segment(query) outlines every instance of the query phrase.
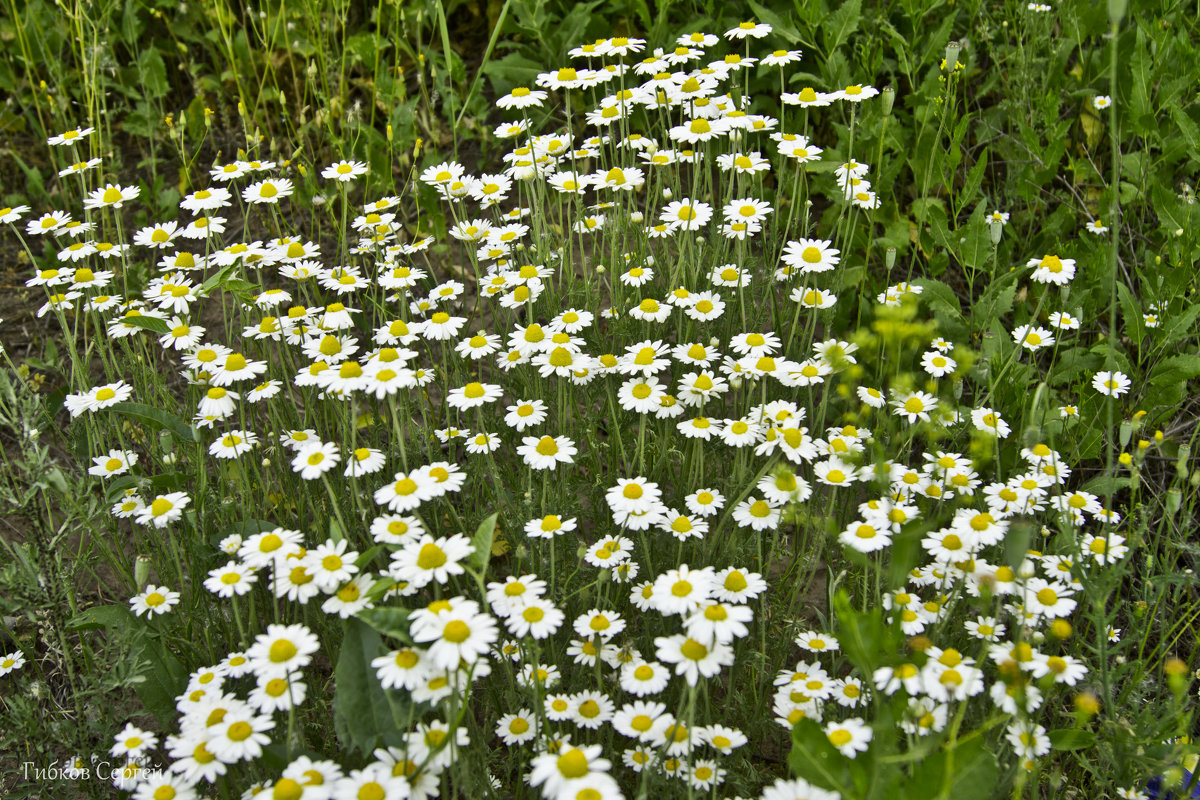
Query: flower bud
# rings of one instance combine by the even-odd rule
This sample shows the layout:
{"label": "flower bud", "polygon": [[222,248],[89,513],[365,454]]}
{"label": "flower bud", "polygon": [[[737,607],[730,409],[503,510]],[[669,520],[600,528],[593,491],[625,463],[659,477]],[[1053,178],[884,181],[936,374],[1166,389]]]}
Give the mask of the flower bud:
{"label": "flower bud", "polygon": [[889,86],[882,89],[881,94],[882,113],[885,118],[890,117],[894,105],[895,97],[895,92],[894,88]]}
{"label": "flower bud", "polygon": [[144,555],[138,555],[135,561],[134,570],[135,583],[137,588],[137,592],[142,592],[149,583],[151,565],[151,561],[149,557]]}
{"label": "flower bud", "polygon": [[958,57],[962,49],[961,43],[957,41],[953,41],[947,44],[945,51],[945,61],[947,70],[953,72],[958,61]]}

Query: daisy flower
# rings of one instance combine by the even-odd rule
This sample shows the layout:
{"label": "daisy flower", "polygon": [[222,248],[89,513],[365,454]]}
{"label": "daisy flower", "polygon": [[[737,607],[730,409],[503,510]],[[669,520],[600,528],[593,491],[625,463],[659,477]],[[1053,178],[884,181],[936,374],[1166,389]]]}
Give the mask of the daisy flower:
{"label": "daisy flower", "polygon": [[1092,386],[1100,393],[1108,396],[1117,397],[1127,393],[1131,385],[1129,377],[1118,371],[1102,371],[1095,374],[1092,380]]}
{"label": "daisy flower", "polygon": [[147,618],[168,613],[174,606],[178,604],[181,596],[179,592],[172,591],[164,586],[151,585],[129,600],[136,617],[145,614]]}
{"label": "daisy flower", "polygon": [[930,422],[930,412],[937,409],[938,403],[937,398],[927,393],[919,391],[908,393],[894,392],[892,403],[896,415],[907,418],[908,422],[915,423],[918,419],[924,422]]}
{"label": "daisy flower", "polygon": [[555,470],[558,464],[563,463],[569,464],[574,462],[573,456],[578,452],[575,444],[568,438],[564,436],[553,437],[546,435],[541,437],[523,437],[521,445],[516,448],[516,452],[521,456],[526,465],[535,470]]}
{"label": "daisy flower", "polygon": [[690,686],[695,686],[701,677],[710,678],[716,676],[723,667],[734,663],[734,651],[729,645],[718,642],[706,644],[682,634],[666,637],[655,637],[656,657],[666,663],[675,665],[675,674],[682,676]]}
{"label": "daisy flower", "polygon": [[1040,258],[1034,258],[1027,261],[1027,266],[1035,268],[1030,279],[1042,284],[1065,285],[1074,277],[1076,269],[1074,259],[1065,259],[1055,255],[1048,254]]}
{"label": "daisy flower", "polygon": [[98,386],[86,393],[67,395],[64,401],[64,405],[70,413],[72,417],[76,417],[85,412],[94,412],[128,400],[132,394],[133,388],[122,380],[115,383]]}
{"label": "daisy flower", "polygon": [[833,269],[840,261],[840,251],[831,247],[832,241],[828,240],[806,239],[801,239],[797,241],[789,241],[785,247],[781,259],[784,263],[797,268],[803,273],[816,273],[823,272]]}
{"label": "daisy flower", "polygon": [[430,643],[428,653],[431,663],[440,668],[449,670],[458,668],[461,661],[471,664],[486,656],[491,646],[499,636],[495,621],[489,614],[479,613],[477,603],[456,598],[458,602],[438,611],[423,609],[412,613],[410,632],[413,640],[419,644]]}
{"label": "daisy flower", "polygon": [[106,456],[97,456],[92,459],[94,465],[87,471],[91,476],[108,477],[123,474],[138,461],[138,455],[132,451],[118,450],[110,450]]}
{"label": "daisy flower", "polygon": [[257,676],[285,677],[308,665],[314,655],[320,648],[318,637],[302,624],[284,625],[272,624],[267,626],[266,632],[257,636],[254,643],[246,651],[246,656]]}
{"label": "daisy flower", "polygon": [[155,528],[164,528],[169,524],[177,521],[182,517],[183,511],[190,503],[190,499],[185,492],[175,492],[169,494],[157,496],[149,505],[139,510],[134,521],[141,525],[148,525],[153,524]]}
{"label": "daisy flower", "polygon": [[851,718],[840,722],[830,722],[824,728],[827,739],[847,758],[855,758],[859,753],[866,752],[873,737],[873,730],[860,718]]}
{"label": "daisy flower", "polygon": [[521,109],[541,106],[549,95],[546,91],[521,86],[513,89],[507,94],[497,99],[496,104],[500,109]]}
{"label": "daisy flower", "polygon": [[674,230],[697,230],[703,228],[712,217],[712,208],[709,204],[687,198],[669,202],[660,213],[660,219]]}
{"label": "daisy flower", "polygon": [[59,134],[52,136],[47,140],[47,144],[51,146],[61,146],[77,144],[82,138],[94,132],[94,127],[84,127],[71,129]]}
{"label": "daisy flower", "polygon": [[463,411],[473,408],[481,407],[485,404],[499,399],[503,393],[500,385],[487,383],[471,382],[462,387],[451,390],[447,396],[447,404],[452,408]]}
{"label": "daisy flower", "polygon": [[451,575],[461,575],[466,570],[460,562],[475,552],[475,548],[463,534],[435,538],[426,534],[419,538],[411,540],[400,550],[393,554],[389,572],[396,579],[421,587],[433,582],[442,585],[447,583]]}
{"label": "daisy flower", "polygon": [[991,434],[1000,438],[1005,438],[1011,433],[1011,428],[1008,423],[1004,421],[998,413],[990,408],[982,407],[972,411],[971,418],[976,429]]}
{"label": "daisy flower", "polygon": [[335,180],[341,182],[347,182],[367,172],[367,165],[358,161],[349,161],[343,160],[331,164],[322,171],[321,176],[328,180]]}
{"label": "daisy flower", "polygon": [[243,201],[253,204],[274,204],[294,193],[294,188],[291,180],[286,178],[275,178],[253,183],[242,191]]}

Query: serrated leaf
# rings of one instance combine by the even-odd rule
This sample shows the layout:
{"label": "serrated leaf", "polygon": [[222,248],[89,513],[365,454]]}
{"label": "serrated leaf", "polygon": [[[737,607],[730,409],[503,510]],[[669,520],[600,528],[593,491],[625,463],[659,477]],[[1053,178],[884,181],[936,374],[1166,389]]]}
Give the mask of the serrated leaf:
{"label": "serrated leaf", "polygon": [[214,274],[207,278],[196,293],[201,296],[206,296],[210,294],[212,290],[223,284],[233,272],[235,267],[232,263],[224,267]]}
{"label": "serrated leaf", "polygon": [[922,287],[921,299],[928,304],[931,309],[949,314],[958,319],[962,318],[960,301],[952,289],[943,282],[931,279],[917,279],[912,283]]}
{"label": "serrated leaf", "polygon": [[1151,372],[1148,382],[1151,389],[1180,381],[1192,380],[1200,376],[1200,355],[1192,354],[1181,354],[1164,359],[1156,364]]}
{"label": "serrated leaf", "polygon": [[851,35],[856,31],[861,17],[861,0],[848,0],[828,16],[822,27],[825,33],[826,54],[830,53],[846,42]]}
{"label": "serrated leaf", "polygon": [[175,416],[152,406],[129,402],[122,402],[109,407],[112,411],[131,418],[150,426],[170,431],[176,438],[183,442],[196,442],[196,435],[191,426]]}

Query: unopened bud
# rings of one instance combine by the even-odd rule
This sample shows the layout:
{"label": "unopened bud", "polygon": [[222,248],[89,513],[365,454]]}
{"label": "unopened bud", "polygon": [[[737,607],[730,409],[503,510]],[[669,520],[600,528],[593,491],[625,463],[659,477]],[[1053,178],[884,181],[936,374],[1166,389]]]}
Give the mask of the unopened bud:
{"label": "unopened bud", "polygon": [[894,88],[889,86],[884,88],[881,93],[881,98],[882,112],[884,117],[890,117],[894,105],[895,97],[895,92]]}
{"label": "unopened bud", "polygon": [[953,72],[954,68],[958,61],[958,57],[962,49],[961,43],[957,41],[953,41],[947,44],[945,51],[945,61],[947,70]]}
{"label": "unopened bud", "polygon": [[151,565],[151,561],[149,557],[144,555],[138,555],[135,561],[134,570],[135,583],[137,588],[137,592],[142,592],[149,583]]}
{"label": "unopened bud", "polygon": [[897,252],[895,246],[889,246],[885,252],[885,265],[887,270],[889,271],[893,269],[896,261]]}

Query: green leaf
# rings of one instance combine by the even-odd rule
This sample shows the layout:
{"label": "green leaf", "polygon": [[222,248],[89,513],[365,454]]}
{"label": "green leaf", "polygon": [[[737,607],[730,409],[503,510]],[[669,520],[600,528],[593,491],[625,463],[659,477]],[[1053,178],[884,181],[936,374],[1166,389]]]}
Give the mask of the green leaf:
{"label": "green leaf", "polygon": [[352,618],[342,621],[343,639],[334,673],[335,687],[333,702],[335,731],[341,745],[368,755],[379,745],[398,746],[402,739],[400,726],[395,717],[395,705],[405,702],[399,698],[391,699],[382,687],[370,661],[382,654],[383,646],[379,634],[364,622]]}
{"label": "green leaf", "polygon": [[871,674],[876,666],[882,662],[884,653],[890,652],[891,648],[881,611],[877,609],[863,612],[858,611],[851,605],[848,594],[843,590],[839,590],[834,598],[834,618],[836,622],[838,641],[849,660],[864,674]]}
{"label": "green leaf", "polygon": [[980,153],[974,165],[969,171],[957,198],[960,208],[965,207],[974,201],[978,195],[988,163],[988,148],[984,147]]}
{"label": "green leaf", "polygon": [[794,27],[782,17],[754,0],[748,0],[748,5],[754,13],[754,17],[759,21],[770,24],[774,33],[780,36],[792,45],[800,43],[801,37]]}
{"label": "green leaf", "polygon": [[1125,333],[1134,343],[1135,347],[1139,346],[1145,330],[1143,322],[1143,318],[1140,305],[1123,281],[1117,281],[1116,286],[1124,323]]}
{"label": "green leaf", "polygon": [[154,99],[160,98],[166,95],[170,89],[167,77],[165,64],[157,48],[149,46],[143,49],[137,63],[141,84],[147,97]]}
{"label": "green leaf", "polygon": [[1183,381],[1191,380],[1200,377],[1200,355],[1192,354],[1181,354],[1164,359],[1156,364],[1150,374],[1148,382],[1152,390]]}
{"label": "green leaf", "polygon": [[409,634],[409,617],[411,613],[410,609],[395,607],[380,607],[361,610],[356,616],[380,634],[384,636],[388,636],[408,643],[412,641]]}
{"label": "green leaf", "polygon": [[829,15],[822,27],[825,32],[825,38],[826,54],[831,53],[848,40],[851,35],[856,31],[861,17],[861,0],[849,0],[841,5],[838,9]]}
{"label": "green leaf", "polygon": [[903,785],[901,796],[905,800],[930,800],[934,798],[972,797],[982,800],[995,795],[999,785],[999,768],[994,754],[989,751],[982,736],[976,736],[958,743],[956,747],[940,750],[921,759],[913,770],[912,775]]}
{"label": "green leaf", "polygon": [[1187,142],[1189,149],[1193,152],[1200,151],[1200,129],[1197,125],[1179,105],[1170,102],[1168,106],[1168,111],[1171,117]]}
{"label": "green leaf", "polygon": [[175,699],[185,690],[188,679],[188,671],[184,665],[160,640],[144,637],[141,653],[147,660],[147,666],[141,674],[142,680],[134,685],[134,689],[144,706],[164,724],[168,724],[174,721],[176,716]]}
{"label": "green leaf", "polygon": [[494,91],[500,94],[505,94],[513,88],[522,85],[532,85],[538,74],[543,71],[541,64],[518,53],[514,52],[499,59],[489,61],[481,67],[481,72],[488,76]]}
{"label": "green leaf", "polygon": [[1058,729],[1049,732],[1048,736],[1053,750],[1068,751],[1085,749],[1094,745],[1096,741],[1096,734],[1091,731],[1076,729]]}
{"label": "green leaf", "polygon": [[914,285],[922,286],[923,291],[921,297],[933,311],[941,311],[950,315],[957,319],[962,319],[960,300],[950,286],[940,281],[932,279],[918,279],[913,281]]}
{"label": "green leaf", "polygon": [[66,627],[72,631],[103,629],[111,629],[121,632],[129,631],[136,620],[129,605],[113,604],[112,605],[94,606],[79,613],[66,622]]}
{"label": "green leaf", "polygon": [[214,288],[222,285],[229,277],[233,272],[235,268],[234,264],[229,264],[219,270],[204,281],[197,293],[200,296],[206,296],[210,294]]}
{"label": "green leaf", "polygon": [[475,572],[481,576],[485,574],[492,552],[492,546],[498,514],[492,514],[481,522],[472,540],[475,551],[467,561],[467,565]]}
{"label": "green leaf", "polygon": [[842,793],[846,798],[853,783],[851,775],[851,761],[840,753],[829,741],[821,725],[809,717],[799,721],[792,729],[792,748],[788,758],[788,764],[793,773],[817,786]]}
{"label": "green leaf", "polygon": [[110,410],[151,426],[169,431],[178,439],[183,442],[191,442],[198,441],[196,434],[192,427],[177,417],[152,406],[129,402],[122,402],[111,406]]}
{"label": "green leaf", "polygon": [[165,321],[160,318],[144,315],[121,317],[122,323],[145,329],[157,334],[167,334],[170,330]]}

